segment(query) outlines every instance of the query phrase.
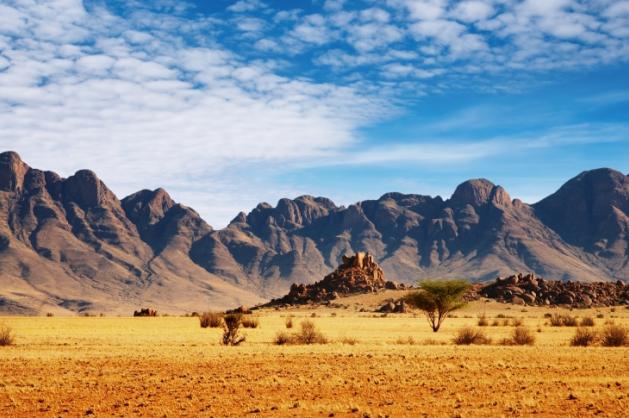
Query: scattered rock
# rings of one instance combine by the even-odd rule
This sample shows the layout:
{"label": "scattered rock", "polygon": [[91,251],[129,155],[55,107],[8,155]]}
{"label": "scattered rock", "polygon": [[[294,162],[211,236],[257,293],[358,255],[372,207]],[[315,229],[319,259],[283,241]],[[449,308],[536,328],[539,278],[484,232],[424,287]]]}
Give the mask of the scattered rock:
{"label": "scattered rock", "polygon": [[157,315],[157,311],[152,309],[147,308],[143,308],[138,311],[134,311],[133,317],[156,317]]}
{"label": "scattered rock", "polygon": [[498,278],[492,283],[480,289],[479,294],[484,297],[495,299],[499,301],[521,305],[539,306],[546,305],[565,305],[573,307],[596,307],[629,304],[629,285],[620,280],[614,283],[608,282],[595,282],[589,283],[585,282],[559,281],[547,280],[537,277],[533,274],[519,274],[504,278]]}

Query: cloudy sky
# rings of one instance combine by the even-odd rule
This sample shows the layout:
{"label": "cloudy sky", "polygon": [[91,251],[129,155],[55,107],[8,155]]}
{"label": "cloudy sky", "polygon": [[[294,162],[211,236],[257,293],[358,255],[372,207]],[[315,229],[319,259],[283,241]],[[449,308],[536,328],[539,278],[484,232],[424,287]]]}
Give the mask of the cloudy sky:
{"label": "cloudy sky", "polygon": [[15,150],[32,166],[68,175],[81,168],[92,168],[120,197],[143,188],[165,187],[177,200],[198,210],[214,227],[222,227],[241,210],[248,210],[259,202],[305,194],[324,195],[343,205],[392,191],[449,196],[457,184],[468,178],[485,177],[505,187],[511,195],[533,203],[582,170],[606,166],[629,172],[629,1],[597,0],[462,0],[252,0],[158,1],[0,0],[0,150]]}

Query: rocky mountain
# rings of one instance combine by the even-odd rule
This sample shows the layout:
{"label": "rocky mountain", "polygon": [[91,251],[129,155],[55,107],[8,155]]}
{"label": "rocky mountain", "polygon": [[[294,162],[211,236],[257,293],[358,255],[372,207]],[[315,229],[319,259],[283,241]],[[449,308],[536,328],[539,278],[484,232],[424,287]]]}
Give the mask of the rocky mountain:
{"label": "rocky mountain", "polygon": [[292,283],[314,283],[338,267],[343,256],[363,251],[372,254],[390,280],[408,284],[425,277],[466,277],[480,281],[519,272],[533,272],[550,279],[590,281],[627,279],[629,275],[629,177],[608,168],[584,172],[534,206],[511,198],[503,188],[483,179],[467,181],[458,186],[450,198],[394,193],[341,208],[325,198],[307,196],[280,200],[275,207],[263,202],[247,214],[240,212],[224,230],[213,230],[194,210],[173,201],[165,190],[142,190],[120,201],[92,171],[83,170],[66,179],[53,173],[30,168],[15,152],[0,153],[0,311],[20,313],[79,311],[128,313],[146,304],[163,311],[174,312],[250,305],[286,294]]}
{"label": "rocky mountain", "polygon": [[207,307],[229,307],[240,304],[252,304],[262,301],[260,297],[228,282],[195,264],[188,255],[194,242],[211,232],[211,228],[192,210],[176,203],[162,190],[138,192],[120,202],[92,171],[83,170],[66,179],[52,173],[30,168],[14,152],[0,153],[0,311],[24,314],[47,312],[100,312],[130,314],[134,309],[148,304],[171,312],[180,312]]}

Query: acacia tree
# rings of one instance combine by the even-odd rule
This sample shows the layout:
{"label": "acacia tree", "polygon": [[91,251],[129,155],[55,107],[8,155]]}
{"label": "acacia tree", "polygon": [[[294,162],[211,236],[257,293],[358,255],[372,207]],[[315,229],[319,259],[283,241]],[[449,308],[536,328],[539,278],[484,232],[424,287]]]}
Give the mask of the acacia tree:
{"label": "acacia tree", "polygon": [[433,331],[437,332],[443,322],[451,312],[461,308],[466,304],[462,298],[471,286],[467,280],[456,280],[425,280],[419,282],[419,290],[408,295],[404,300],[410,305],[424,311],[428,321]]}

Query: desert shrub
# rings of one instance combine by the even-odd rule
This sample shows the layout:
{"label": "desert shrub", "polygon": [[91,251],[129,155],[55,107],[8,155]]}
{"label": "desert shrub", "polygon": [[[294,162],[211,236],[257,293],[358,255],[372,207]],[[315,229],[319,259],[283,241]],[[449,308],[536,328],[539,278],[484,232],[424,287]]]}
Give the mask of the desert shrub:
{"label": "desert shrub", "polygon": [[551,318],[552,316],[552,314],[547,312],[548,313],[545,313],[543,317],[546,318]]}
{"label": "desert shrub", "polygon": [[293,328],[293,321],[292,317],[287,317],[285,321],[285,326],[288,330],[289,329]]}
{"label": "desert shrub", "polygon": [[356,338],[352,337],[344,337],[339,341],[343,344],[348,345],[353,345],[351,346],[358,344],[359,341]]}
{"label": "desert shrub", "polygon": [[533,333],[527,328],[523,326],[515,327],[510,338],[503,339],[501,342],[502,345],[533,345],[535,341],[535,337]]}
{"label": "desert shrub", "polygon": [[424,312],[434,333],[438,331],[442,323],[449,315],[452,312],[459,309],[465,305],[463,297],[470,288],[469,282],[462,280],[426,280],[419,283],[419,291],[409,294],[404,300],[412,307],[418,308]]}
{"label": "desert shrub", "polygon": [[511,325],[515,327],[519,327],[523,325],[523,320],[520,318],[513,318],[511,321]]}
{"label": "desert shrub", "polygon": [[312,314],[310,315],[312,318],[316,318],[317,317],[317,313],[316,312],[312,312]]}
{"label": "desert shrub", "polygon": [[595,325],[594,319],[588,316],[589,317],[583,317],[580,322],[580,326],[585,327],[591,327]]}
{"label": "desert shrub", "polygon": [[223,313],[207,311],[202,313],[199,317],[200,324],[201,328],[218,328],[222,326],[223,322]]}
{"label": "desert shrub", "polygon": [[494,320],[491,325],[492,326],[499,326],[500,324],[501,323],[497,320]]}
{"label": "desert shrub", "polygon": [[242,314],[228,314],[223,317],[223,334],[222,341],[223,345],[236,346],[240,344],[245,341],[245,336],[240,334],[240,329],[242,322]]}
{"label": "desert shrub", "polygon": [[573,316],[569,315],[567,315],[553,314],[550,318],[550,325],[553,326],[557,327],[562,326],[577,326],[578,324],[577,318]]}
{"label": "desert shrub", "polygon": [[13,345],[14,343],[14,337],[12,329],[8,326],[4,325],[0,325],[0,346],[6,346]]}
{"label": "desert shrub", "polygon": [[598,335],[596,331],[589,328],[580,327],[576,329],[575,335],[572,338],[570,342],[570,346],[581,346],[586,347],[594,344],[598,339]]}
{"label": "desert shrub", "polygon": [[251,317],[243,317],[242,320],[242,326],[245,328],[258,328],[259,324],[259,320],[257,318]]}
{"label": "desert shrub", "polygon": [[503,314],[499,314],[495,317],[501,319],[503,319],[507,317]]}
{"label": "desert shrub", "polygon": [[490,344],[491,340],[485,335],[484,331],[480,329],[476,329],[469,327],[464,327],[459,330],[456,336],[453,341],[457,345],[483,344]]}
{"label": "desert shrub", "polygon": [[333,312],[329,315],[332,317],[336,317],[337,315],[337,313],[335,312]]}
{"label": "desert shrub", "polygon": [[609,324],[603,329],[602,334],[601,341],[603,346],[610,347],[617,347],[629,344],[629,334],[628,329],[620,325],[613,324]]}
{"label": "desert shrub", "polygon": [[303,344],[325,344],[328,342],[326,337],[317,329],[314,323],[308,320],[305,320],[300,323],[300,331],[296,335],[296,339],[298,343]]}
{"label": "desert shrub", "polygon": [[600,313],[595,316],[600,319],[603,319],[604,318],[604,314]]}
{"label": "desert shrub", "polygon": [[49,312],[47,314],[46,312],[46,317],[53,317],[54,315],[53,313]]}
{"label": "desert shrub", "polygon": [[399,337],[396,341],[395,343],[398,345],[413,345],[417,344],[416,340],[411,336],[405,338],[403,337]]}
{"label": "desert shrub", "polygon": [[276,334],[274,341],[275,345],[285,345],[292,344],[294,340],[294,336],[286,332],[282,331],[281,331]]}
{"label": "desert shrub", "polygon": [[482,315],[479,319],[477,324],[479,325],[477,326],[488,326],[489,324],[489,323],[485,315]]}

